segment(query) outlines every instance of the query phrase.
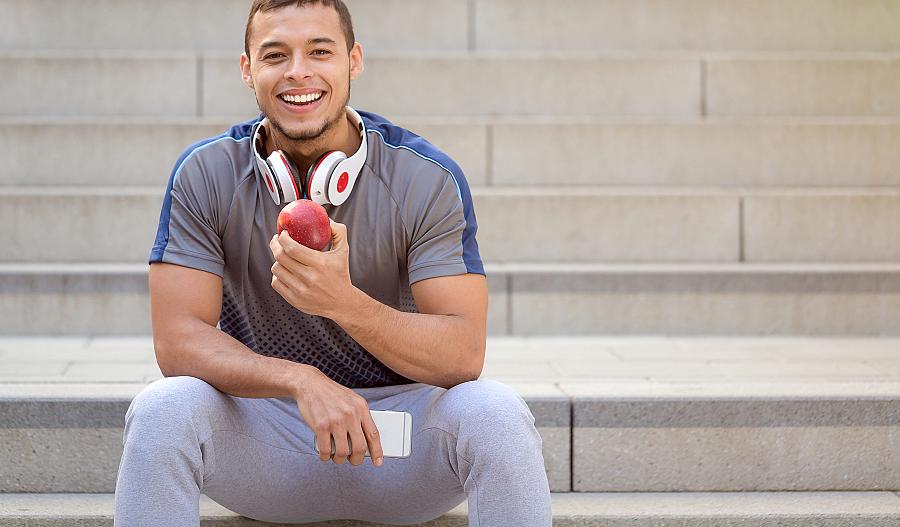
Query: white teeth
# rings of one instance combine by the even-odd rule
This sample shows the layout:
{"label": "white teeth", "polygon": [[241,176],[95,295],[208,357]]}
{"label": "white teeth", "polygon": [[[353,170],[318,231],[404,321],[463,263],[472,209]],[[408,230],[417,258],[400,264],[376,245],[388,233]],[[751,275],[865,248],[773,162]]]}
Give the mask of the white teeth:
{"label": "white teeth", "polygon": [[295,103],[306,103],[311,102],[318,99],[322,96],[322,92],[316,92],[316,93],[300,95],[301,96],[289,95],[286,94],[281,96],[284,101]]}

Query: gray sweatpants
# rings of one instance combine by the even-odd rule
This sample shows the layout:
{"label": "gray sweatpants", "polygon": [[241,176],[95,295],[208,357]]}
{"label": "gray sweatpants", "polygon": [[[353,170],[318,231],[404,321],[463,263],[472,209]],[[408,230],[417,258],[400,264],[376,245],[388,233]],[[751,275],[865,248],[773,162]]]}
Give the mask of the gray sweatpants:
{"label": "gray sweatpants", "polygon": [[407,411],[413,415],[412,454],[407,459],[385,458],[383,467],[374,468],[368,458],[359,466],[320,461],[314,446],[314,435],[302,419],[293,398],[239,398],[221,392],[199,378],[183,376],[160,379],[145,388],[132,402],[125,416],[124,451],[119,467],[115,498],[115,527],[149,526],[198,527],[200,493],[233,511],[258,521],[297,523],[337,519],[356,519],[395,524],[414,524],[436,518],[468,498],[469,526],[551,526],[550,494],[541,451],[541,440],[533,424],[534,419],[525,402],[509,387],[489,379],[467,382],[447,390],[423,384],[416,384],[354,390],[367,400],[371,409]]}

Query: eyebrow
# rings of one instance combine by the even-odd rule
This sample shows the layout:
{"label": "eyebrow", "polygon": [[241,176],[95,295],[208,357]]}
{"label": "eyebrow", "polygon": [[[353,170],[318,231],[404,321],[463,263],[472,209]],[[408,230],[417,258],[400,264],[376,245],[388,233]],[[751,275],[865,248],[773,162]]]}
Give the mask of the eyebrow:
{"label": "eyebrow", "polygon": [[[307,40],[306,44],[309,45],[323,44],[327,44],[336,45],[336,41],[328,37],[318,37]],[[259,50],[260,53],[265,50],[269,48],[276,47],[288,47],[288,45],[281,41],[265,41],[260,45]]]}

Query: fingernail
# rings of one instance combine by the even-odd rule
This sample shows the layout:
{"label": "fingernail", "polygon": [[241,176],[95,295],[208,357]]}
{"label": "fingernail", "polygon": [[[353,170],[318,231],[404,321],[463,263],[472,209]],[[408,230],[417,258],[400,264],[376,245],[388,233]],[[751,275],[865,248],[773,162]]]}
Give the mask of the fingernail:
{"label": "fingernail", "polygon": [[380,457],[375,460],[375,466],[378,467],[382,466],[383,462],[383,458],[380,458]]}

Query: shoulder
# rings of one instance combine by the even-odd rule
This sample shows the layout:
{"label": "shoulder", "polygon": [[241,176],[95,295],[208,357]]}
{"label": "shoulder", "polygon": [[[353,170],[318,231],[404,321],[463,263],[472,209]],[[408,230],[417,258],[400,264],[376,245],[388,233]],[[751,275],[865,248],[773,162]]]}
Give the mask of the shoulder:
{"label": "shoulder", "polygon": [[455,187],[460,198],[468,192],[468,185],[462,170],[451,157],[426,139],[371,112],[359,111],[365,123],[369,145],[369,163],[372,170],[392,191],[417,187],[430,186],[440,188],[450,183]]}
{"label": "shoulder", "polygon": [[251,161],[251,156],[249,144],[253,126],[261,119],[258,117],[252,120],[236,124],[221,134],[198,141],[185,148],[175,162],[170,179],[170,185],[174,185],[182,179],[200,179],[207,180],[214,177],[218,181],[228,180],[226,176],[229,172],[234,175],[235,182],[244,174]]}

